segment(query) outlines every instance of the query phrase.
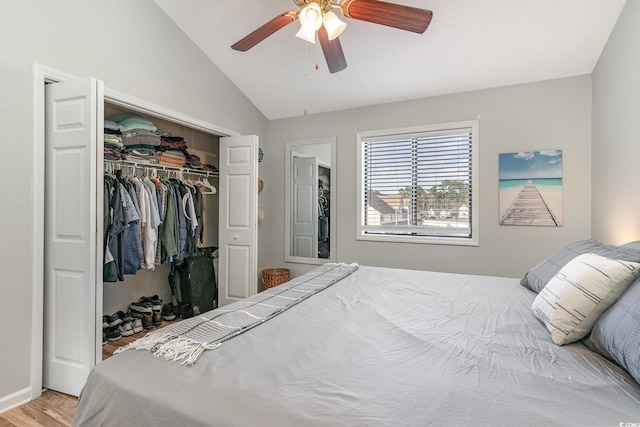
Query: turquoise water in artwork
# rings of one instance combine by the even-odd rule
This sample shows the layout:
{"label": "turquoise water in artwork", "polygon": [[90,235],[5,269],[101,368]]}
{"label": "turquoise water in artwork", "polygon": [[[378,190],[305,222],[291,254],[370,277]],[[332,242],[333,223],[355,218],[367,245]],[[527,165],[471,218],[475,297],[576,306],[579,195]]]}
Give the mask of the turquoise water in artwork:
{"label": "turquoise water in artwork", "polygon": [[[540,187],[546,187],[549,189],[560,189],[562,186],[562,178],[544,178],[542,179],[532,179],[532,181],[539,189],[543,189]],[[528,179],[508,179],[504,180],[499,180],[499,190],[511,190],[515,188],[523,187],[527,183]]]}

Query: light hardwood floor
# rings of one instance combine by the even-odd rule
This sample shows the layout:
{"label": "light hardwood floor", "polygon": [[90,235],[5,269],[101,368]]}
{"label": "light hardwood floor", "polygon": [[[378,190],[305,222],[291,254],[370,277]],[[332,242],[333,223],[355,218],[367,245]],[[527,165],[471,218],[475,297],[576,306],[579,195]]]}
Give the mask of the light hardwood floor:
{"label": "light hardwood floor", "polygon": [[[45,390],[40,397],[26,404],[12,410],[6,412],[0,415],[0,427],[71,427],[77,405],[77,398],[73,396],[50,390]],[[111,356],[116,349],[144,336],[148,332],[158,329],[154,328],[128,337],[123,337],[115,341],[109,341],[102,346],[103,360]],[[162,327],[172,322],[163,322]]]}
{"label": "light hardwood floor", "polygon": [[26,404],[2,414],[0,414],[0,427],[61,427],[72,426],[73,418],[75,414],[78,398],[50,390],[46,390],[40,397]]}

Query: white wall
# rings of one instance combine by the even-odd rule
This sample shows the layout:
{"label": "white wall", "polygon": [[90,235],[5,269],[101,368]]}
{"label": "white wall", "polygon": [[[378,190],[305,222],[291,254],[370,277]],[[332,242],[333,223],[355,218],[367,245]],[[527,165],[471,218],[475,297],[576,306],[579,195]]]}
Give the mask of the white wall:
{"label": "white wall", "polygon": [[[591,173],[591,76],[576,77],[430,98],[305,117],[270,121],[269,126],[269,166],[272,186],[284,186],[284,146],[287,141],[337,136],[337,185],[333,185],[337,198],[333,195],[337,209],[337,256],[340,261],[394,267],[516,277],[520,277],[531,267],[567,243],[590,236]],[[480,247],[471,247],[370,242],[356,240],[356,132],[478,119],[479,131],[480,180],[477,187],[480,192]],[[535,149],[563,149],[564,225],[558,228],[498,226],[498,153]],[[272,229],[270,242],[274,250],[265,255],[264,264],[289,267],[296,274],[309,270],[311,266],[285,263],[282,254],[284,230],[284,193],[271,193],[268,226]]]}
{"label": "white wall", "polygon": [[592,185],[593,189],[592,228],[594,238],[612,244],[618,244],[633,240],[640,240],[640,196],[639,179],[640,142],[638,126],[640,95],[640,1],[634,0],[627,2],[593,73],[593,112]]}
{"label": "white wall", "polygon": [[2,209],[0,219],[0,268],[2,272],[0,310],[3,328],[3,348],[0,352],[0,410],[29,397],[31,352],[32,310],[32,235],[34,139],[34,63],[38,63],[78,77],[92,76],[104,81],[107,87],[243,134],[258,134],[264,142],[267,131],[267,120],[246,98],[173,23],[151,0],[70,0],[60,1],[38,0],[3,1],[0,10],[3,23],[0,27],[0,76],[2,91],[0,106],[0,125],[2,129],[0,167]]}

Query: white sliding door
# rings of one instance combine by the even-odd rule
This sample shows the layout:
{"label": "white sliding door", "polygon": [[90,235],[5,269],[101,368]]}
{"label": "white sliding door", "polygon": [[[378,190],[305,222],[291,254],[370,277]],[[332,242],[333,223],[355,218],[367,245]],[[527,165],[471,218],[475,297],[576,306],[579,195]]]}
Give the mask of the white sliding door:
{"label": "white sliding door", "polygon": [[243,136],[241,137],[226,137],[220,139],[220,176],[219,263],[219,291],[218,300],[220,306],[230,303],[257,293],[257,180],[257,166],[258,136]]}
{"label": "white sliding door", "polygon": [[97,203],[102,194],[102,181],[98,184],[97,177],[102,168],[102,135],[103,83],[91,78],[47,85],[45,89],[45,217],[44,250],[44,316],[43,387],[78,396],[92,367],[101,359],[101,322],[97,321],[101,315],[102,293],[102,246],[97,244],[98,236],[102,235],[101,217],[103,202]]}

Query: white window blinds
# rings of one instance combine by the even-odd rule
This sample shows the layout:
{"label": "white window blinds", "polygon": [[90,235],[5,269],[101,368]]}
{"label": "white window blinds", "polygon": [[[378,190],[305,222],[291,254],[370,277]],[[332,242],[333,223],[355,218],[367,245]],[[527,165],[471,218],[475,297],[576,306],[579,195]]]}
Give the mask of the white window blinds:
{"label": "white window blinds", "polygon": [[366,235],[386,235],[428,237],[472,238],[472,168],[473,126],[459,128],[435,130],[406,134],[362,137],[362,179],[361,234]]}

